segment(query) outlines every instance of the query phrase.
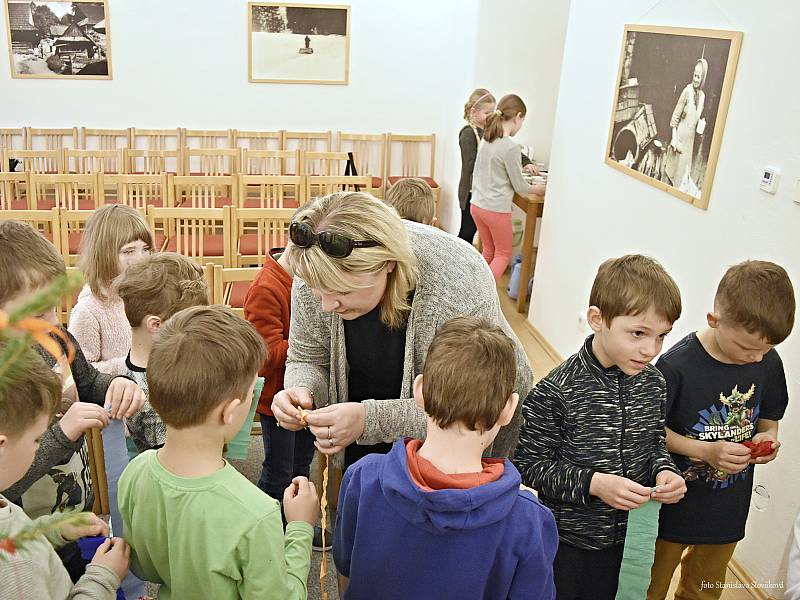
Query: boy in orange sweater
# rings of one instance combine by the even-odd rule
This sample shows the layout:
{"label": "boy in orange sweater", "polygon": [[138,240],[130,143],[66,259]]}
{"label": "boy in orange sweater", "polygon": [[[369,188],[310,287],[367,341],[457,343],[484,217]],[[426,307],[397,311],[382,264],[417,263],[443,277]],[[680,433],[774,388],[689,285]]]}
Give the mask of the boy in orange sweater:
{"label": "boy in orange sweater", "polygon": [[314,453],[314,437],[307,428],[295,432],[280,428],[270,408],[274,395],[283,389],[283,384],[288,347],[293,276],[285,259],[286,253],[284,249],[273,251],[278,260],[268,255],[263,267],[248,291],[244,303],[245,318],[253,325],[264,339],[268,347],[268,355],[258,374],[264,377],[265,382],[257,409],[261,422],[265,455],[258,487],[272,497],[280,501],[286,488],[296,476],[308,477]]}

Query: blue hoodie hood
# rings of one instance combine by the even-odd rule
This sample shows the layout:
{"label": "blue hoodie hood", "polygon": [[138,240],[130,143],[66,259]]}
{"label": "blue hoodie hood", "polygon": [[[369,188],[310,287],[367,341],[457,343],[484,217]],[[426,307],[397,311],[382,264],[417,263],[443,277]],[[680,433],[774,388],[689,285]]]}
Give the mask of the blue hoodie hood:
{"label": "blue hoodie hood", "polygon": [[469,489],[450,489],[431,491],[423,491],[414,483],[409,472],[405,440],[399,440],[393,446],[378,475],[383,492],[388,503],[407,521],[414,526],[433,532],[477,529],[493,524],[506,518],[517,500],[517,494],[510,491],[518,491],[521,481],[519,473],[508,460],[504,460],[504,470],[501,479]]}

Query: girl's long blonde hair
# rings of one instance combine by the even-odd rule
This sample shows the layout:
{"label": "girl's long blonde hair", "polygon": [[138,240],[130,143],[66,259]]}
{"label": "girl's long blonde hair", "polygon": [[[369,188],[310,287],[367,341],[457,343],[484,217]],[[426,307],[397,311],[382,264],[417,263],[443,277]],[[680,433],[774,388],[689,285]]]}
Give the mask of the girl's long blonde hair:
{"label": "girl's long blonde hair", "polygon": [[382,323],[396,329],[404,326],[411,309],[409,294],[416,287],[417,275],[417,264],[416,257],[411,249],[403,223],[394,209],[368,194],[361,192],[338,192],[314,200],[299,210],[293,219],[309,224],[315,232],[326,231],[345,235],[355,240],[373,240],[379,242],[380,246],[354,249],[350,255],[344,258],[334,258],[328,255],[316,244],[308,248],[301,248],[293,244],[286,251],[288,261],[292,271],[312,288],[333,292],[345,293],[362,289],[343,277],[343,273],[374,273],[380,271],[390,261],[396,261],[396,267],[388,275],[386,290],[380,303]]}
{"label": "girl's long blonde hair", "polygon": [[475,123],[472,120],[472,114],[473,110],[478,108],[480,105],[488,103],[495,104],[496,101],[493,95],[485,88],[476,88],[470,95],[464,106],[464,118],[471,126],[476,127]]}
{"label": "girl's long blonde hair", "polygon": [[126,205],[114,204],[103,206],[95,210],[87,222],[80,246],[80,256],[78,264],[93,294],[101,300],[106,301],[110,298],[112,281],[120,274],[119,253],[122,247],[131,242],[140,240],[144,242],[152,249],[154,244],[152,233],[144,217],[136,210]]}

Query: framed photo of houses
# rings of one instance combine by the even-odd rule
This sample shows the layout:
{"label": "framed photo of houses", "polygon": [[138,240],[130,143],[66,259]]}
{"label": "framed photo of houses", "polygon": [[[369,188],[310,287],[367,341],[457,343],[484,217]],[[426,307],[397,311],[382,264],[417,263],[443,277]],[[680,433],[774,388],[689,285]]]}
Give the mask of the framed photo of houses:
{"label": "framed photo of houses", "polygon": [[110,23],[107,1],[74,0],[70,1],[28,0],[2,0],[5,6],[7,35],[12,78],[23,78],[112,79],[111,63]]}
{"label": "framed photo of houses", "polygon": [[605,159],[607,164],[702,209],[707,209],[719,153],[743,35],[742,32],[653,26],[626,25],[624,33]]}
{"label": "framed photo of houses", "polygon": [[251,2],[248,5],[248,69],[250,82],[328,84],[347,85],[349,76],[350,6]]}

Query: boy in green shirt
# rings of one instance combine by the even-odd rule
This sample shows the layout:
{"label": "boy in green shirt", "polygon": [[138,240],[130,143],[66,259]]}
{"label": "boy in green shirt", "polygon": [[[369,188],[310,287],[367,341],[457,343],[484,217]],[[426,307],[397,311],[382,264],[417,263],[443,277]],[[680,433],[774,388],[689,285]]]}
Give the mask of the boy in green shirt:
{"label": "boy in green shirt", "polygon": [[180,311],[160,327],[160,333],[152,347],[148,363],[149,400],[168,430],[163,448],[142,453],[129,464],[119,482],[119,503],[127,539],[132,548],[132,571],[144,580],[160,583],[159,598],[213,598],[217,600],[244,598],[306,599],[313,527],[320,510],[315,486],[303,477],[295,478],[284,494],[283,503],[288,524],[284,535],[279,502],[267,496],[223,459],[223,447],[241,428],[248,414],[258,370],[264,360],[264,342],[252,325],[220,306],[197,306]]}

